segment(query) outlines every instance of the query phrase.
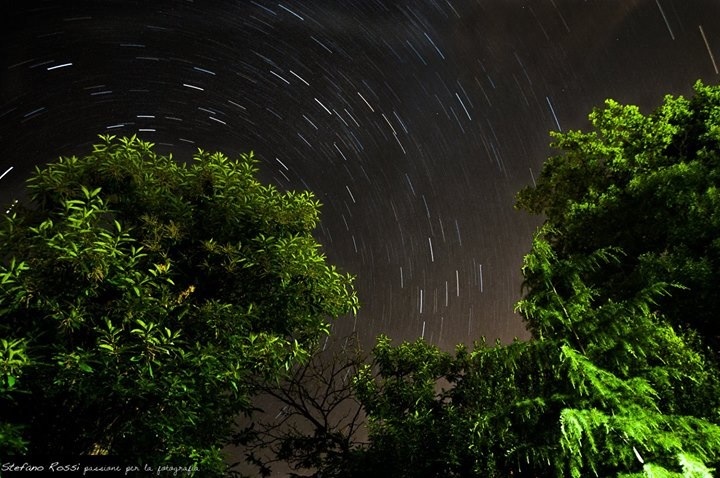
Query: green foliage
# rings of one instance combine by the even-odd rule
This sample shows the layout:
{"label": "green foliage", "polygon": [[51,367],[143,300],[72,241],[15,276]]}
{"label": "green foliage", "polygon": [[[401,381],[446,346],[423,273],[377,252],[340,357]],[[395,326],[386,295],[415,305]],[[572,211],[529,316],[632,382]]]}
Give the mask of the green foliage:
{"label": "green foliage", "polygon": [[[453,357],[422,341],[391,347],[387,339],[381,338],[374,352],[379,366],[373,371],[368,365],[357,375],[353,386],[368,415],[370,442],[363,450],[356,452],[354,465],[347,465],[346,476],[360,476],[372,469],[372,476],[422,477],[587,476],[665,476],[694,476],[695,470],[707,470],[720,464],[720,434],[714,370],[668,326],[661,323],[639,297],[630,304],[606,304],[621,325],[584,331],[583,327],[605,314],[604,306],[591,306],[588,297],[578,292],[571,301],[559,300],[551,317],[565,317],[576,326],[577,334],[568,327],[560,327],[555,336],[502,346],[479,343],[470,351],[460,346]],[[576,283],[582,292],[584,284]]]}
{"label": "green foliage", "polygon": [[[31,364],[26,352],[27,344],[24,339],[15,339],[7,340],[3,338],[0,342],[0,401],[10,400],[14,401],[13,391],[16,390],[16,385],[26,368]],[[8,453],[24,453],[27,448],[27,443],[22,436],[22,428],[19,424],[0,422],[0,450],[4,450]],[[4,274],[0,281],[6,282],[6,278]]]}
{"label": "green foliage", "polygon": [[[582,277],[600,297],[623,300],[657,283],[678,284],[684,288],[672,290],[672,295],[657,298],[664,314],[674,325],[695,331],[717,354],[720,349],[716,312],[720,307],[720,296],[714,290],[720,276],[720,199],[718,191],[720,180],[720,87],[697,82],[691,99],[667,96],[662,105],[649,115],[643,115],[637,107],[621,105],[611,100],[590,115],[591,132],[572,131],[553,134],[553,146],[563,153],[546,161],[536,186],[526,188],[518,194],[517,207],[545,216],[552,232],[548,234],[548,245],[560,260],[590,256],[604,250],[622,250],[622,259]],[[534,271],[526,276],[530,296],[541,292]],[[545,253],[534,247],[530,255]]]}
{"label": "green foliage", "polygon": [[0,239],[0,455],[22,451],[65,455],[113,453],[143,463],[201,465],[203,477],[223,473],[221,449],[230,435],[234,415],[250,411],[248,378],[275,381],[295,363],[305,360],[321,336],[329,332],[329,319],[358,309],[351,278],[328,265],[311,233],[317,224],[319,204],[309,192],[282,192],[258,182],[252,153],[232,161],[220,153],[199,152],[189,166],[153,152],[153,145],[137,139],[103,136],[89,156],[64,158],[37,171],[28,183],[31,202],[3,219]]}
{"label": "green foliage", "polygon": [[452,357],[421,340],[393,347],[387,337],[381,336],[374,350],[375,366],[365,365],[356,376],[353,384],[358,398],[365,408],[371,440],[370,448],[358,454],[348,470],[344,470],[344,476],[394,476],[398,477],[421,476],[441,476],[446,467],[446,462],[453,458],[443,454],[453,447],[454,442],[450,424],[453,410],[444,408],[437,396],[437,381],[449,372]]}

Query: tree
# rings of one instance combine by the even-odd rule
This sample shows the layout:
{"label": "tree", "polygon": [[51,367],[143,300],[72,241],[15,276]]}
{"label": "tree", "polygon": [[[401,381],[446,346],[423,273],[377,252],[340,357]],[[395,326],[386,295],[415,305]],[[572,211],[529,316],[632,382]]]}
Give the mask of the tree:
{"label": "tree", "polygon": [[251,410],[250,376],[259,383],[276,380],[296,363],[306,360],[319,339],[329,332],[329,319],[358,309],[351,278],[327,264],[312,233],[318,221],[319,204],[309,192],[282,192],[258,182],[252,153],[231,161],[222,154],[199,151],[189,166],[153,152],[153,145],[135,138],[102,137],[89,156],[64,158],[37,171],[28,181],[30,202],[5,217],[0,236],[0,456],[15,452],[45,455],[114,454],[129,462],[199,466],[203,477],[223,474],[221,448],[229,440],[235,416]]}
{"label": "tree", "polygon": [[[664,315],[675,325],[696,332],[716,353],[720,353],[720,338],[716,314],[720,307],[720,295],[715,292],[720,276],[720,132],[720,88],[696,82],[692,99],[666,96],[663,104],[649,115],[643,115],[636,106],[621,105],[611,100],[606,100],[604,108],[595,109],[589,117],[593,128],[590,132],[573,131],[552,134],[555,146],[563,153],[546,160],[536,186],[526,188],[519,193],[517,206],[533,213],[545,215],[547,224],[553,228],[547,239],[553,251],[561,258],[585,256],[607,247],[622,250],[623,258],[583,278],[598,291],[600,297],[622,300],[658,282],[682,285],[659,300]],[[530,296],[535,293],[534,277],[526,277]]]}
{"label": "tree", "polygon": [[[250,417],[233,436],[233,443],[243,451],[247,463],[255,465],[261,476],[270,476],[276,464],[291,469],[289,476],[296,477],[301,476],[322,478],[343,478],[347,462],[351,462],[356,449],[362,446],[362,431],[365,425],[363,412],[358,399],[353,392],[352,380],[369,359],[360,347],[354,334],[341,339],[336,337],[329,345],[317,350],[310,360],[298,365],[278,383],[255,383],[255,388],[263,393],[256,398],[259,410],[263,415]],[[270,406],[276,407],[271,412]]]}
{"label": "tree", "polygon": [[534,287],[517,306],[535,336],[536,342],[549,344],[560,353],[559,375],[555,377],[554,391],[543,395],[554,401],[561,398],[559,442],[566,474],[582,476],[590,472],[608,475],[664,476],[660,473],[689,473],[689,469],[706,470],[720,463],[720,403],[718,399],[718,371],[714,363],[696,350],[694,342],[679,334],[662,314],[659,299],[672,293],[672,285],[656,282],[622,300],[603,297],[602,291],[587,284],[584,278],[598,276],[604,267],[619,262],[621,256],[611,249],[600,249],[591,253],[561,258],[554,252],[548,238],[558,233],[546,225],[538,231],[523,267],[525,277],[532,278]]}

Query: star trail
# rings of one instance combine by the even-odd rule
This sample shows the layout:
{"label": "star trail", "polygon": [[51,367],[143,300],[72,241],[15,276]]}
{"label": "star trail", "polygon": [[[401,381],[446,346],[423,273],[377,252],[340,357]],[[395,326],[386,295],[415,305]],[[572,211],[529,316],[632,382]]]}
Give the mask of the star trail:
{"label": "star trail", "polygon": [[330,262],[355,275],[362,308],[357,318],[342,319],[333,326],[340,335],[356,329],[365,344],[382,332],[396,339],[424,338],[445,348],[482,337],[507,341],[528,336],[512,307],[521,295],[521,259],[540,220],[513,210],[514,193],[533,183],[550,151],[548,131],[585,128],[588,111],[606,98],[636,104],[646,111],[659,104],[664,94],[688,94],[694,81],[718,82],[715,52],[720,51],[720,5],[710,0],[559,0],[253,1],[61,2],[30,0],[8,7],[3,20],[0,66],[0,197],[7,208],[21,193],[23,181],[34,168],[60,155],[83,154],[100,134],[139,135],[183,161],[198,148],[223,151],[232,156],[252,149],[260,160],[262,178],[284,189],[310,189],[322,203],[322,224],[317,233]]}

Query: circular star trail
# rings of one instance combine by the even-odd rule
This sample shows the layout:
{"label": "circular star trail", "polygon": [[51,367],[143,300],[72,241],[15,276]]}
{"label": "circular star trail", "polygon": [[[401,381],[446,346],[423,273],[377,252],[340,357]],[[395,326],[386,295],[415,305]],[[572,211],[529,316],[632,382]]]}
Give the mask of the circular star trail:
{"label": "circular star trail", "polygon": [[535,180],[549,151],[548,131],[586,128],[588,111],[609,97],[651,110],[665,94],[688,94],[695,79],[717,83],[720,48],[720,6],[709,0],[620,0],[596,1],[564,0],[251,1],[61,2],[32,0],[3,12],[0,66],[0,198],[6,204],[20,196],[23,181],[33,168],[59,156],[86,153],[98,134],[137,135],[184,160],[198,148],[236,154],[252,150],[260,160],[262,178],[284,189],[311,189],[322,203],[322,224],[317,234],[330,261],[355,275],[363,308],[357,317],[342,318],[334,327],[340,335],[356,329],[366,344],[381,332],[407,341],[421,336],[445,348],[482,337],[507,341],[528,336],[512,307],[521,295],[521,264],[539,220],[513,210],[514,193]]}

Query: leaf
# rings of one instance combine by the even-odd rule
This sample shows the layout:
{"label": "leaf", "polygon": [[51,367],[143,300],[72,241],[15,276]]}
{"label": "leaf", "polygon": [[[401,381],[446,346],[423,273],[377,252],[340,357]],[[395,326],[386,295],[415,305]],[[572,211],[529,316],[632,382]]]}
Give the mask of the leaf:
{"label": "leaf", "polygon": [[678,456],[678,460],[683,470],[683,476],[695,478],[712,478],[712,470],[707,467],[698,457],[688,453],[680,453]]}

